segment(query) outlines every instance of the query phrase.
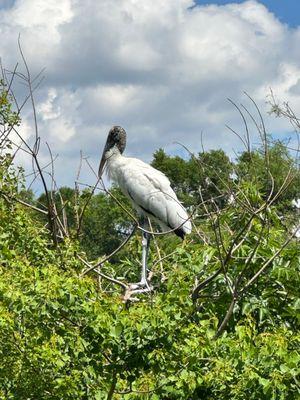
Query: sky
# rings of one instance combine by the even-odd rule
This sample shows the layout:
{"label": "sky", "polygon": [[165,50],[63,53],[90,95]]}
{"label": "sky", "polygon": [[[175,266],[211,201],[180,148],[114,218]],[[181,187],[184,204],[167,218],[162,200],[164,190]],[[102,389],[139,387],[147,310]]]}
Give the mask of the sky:
{"label": "sky", "polygon": [[[295,27],[299,26],[300,16],[300,2],[297,0],[261,0],[260,3],[267,7],[269,11],[273,13],[280,21],[287,24],[291,27]],[[232,1],[222,0],[217,1],[211,0],[210,1],[204,0],[196,0],[197,5],[203,5],[212,4],[225,5],[231,3],[235,3],[240,4],[244,2],[244,0],[235,1],[231,0]]]}
{"label": "sky", "polygon": [[[73,185],[77,172],[80,150],[96,169],[108,131],[112,125],[121,125],[126,129],[128,136],[126,154],[149,162],[154,151],[161,147],[171,154],[185,155],[185,151],[176,142],[182,143],[195,153],[202,150],[201,136],[205,149],[222,148],[232,156],[241,149],[240,141],[226,128],[226,124],[243,134],[243,125],[237,112],[227,99],[243,104],[254,112],[244,92],[249,93],[258,103],[266,120],[267,129],[279,140],[293,134],[287,121],[269,116],[267,98],[271,87],[278,100],[288,101],[297,112],[300,106],[300,2],[296,0],[243,1],[143,0],[14,0],[0,0],[0,57],[4,66],[10,70],[18,61],[22,70],[17,41],[20,32],[23,51],[33,75],[45,67],[45,79],[35,95],[38,124],[42,143],[40,153],[41,162],[47,164],[49,157],[46,142],[50,145],[54,155],[59,154],[55,166],[58,185]],[[32,110],[27,106],[22,116],[21,133],[32,143],[34,136]],[[86,164],[82,171],[82,181],[91,182],[94,178]],[[15,91],[20,98],[25,94],[25,87],[16,82]],[[18,158],[27,169],[31,163],[24,152]],[[258,139],[254,127],[249,123],[254,143]]]}

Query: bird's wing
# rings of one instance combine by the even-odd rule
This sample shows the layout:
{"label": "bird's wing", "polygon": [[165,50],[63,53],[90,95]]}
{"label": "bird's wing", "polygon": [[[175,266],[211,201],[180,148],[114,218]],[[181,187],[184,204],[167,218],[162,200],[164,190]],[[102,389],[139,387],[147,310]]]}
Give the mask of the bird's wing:
{"label": "bird's wing", "polygon": [[155,188],[162,190],[169,188],[170,188],[170,182],[166,175],[165,175],[160,171],[156,169],[150,165],[138,159],[132,158],[128,158],[126,159],[131,161],[127,164],[128,170],[131,169],[135,171],[139,171],[144,175],[151,181]]}
{"label": "bird's wing", "polygon": [[176,195],[172,189],[168,178],[161,172],[147,164],[137,159],[130,159],[130,162],[127,158],[126,167],[123,171],[121,182],[119,179],[119,184],[124,193],[132,200],[134,206],[138,207],[143,211],[154,217],[164,225],[172,229],[176,228],[184,222],[188,217],[186,211],[178,200]]}

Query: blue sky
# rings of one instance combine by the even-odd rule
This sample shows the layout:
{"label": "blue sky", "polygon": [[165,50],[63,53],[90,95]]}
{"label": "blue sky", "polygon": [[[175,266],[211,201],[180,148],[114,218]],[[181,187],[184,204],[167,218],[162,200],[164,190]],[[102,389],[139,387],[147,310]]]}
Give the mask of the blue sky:
{"label": "blue sky", "polygon": [[11,6],[14,2],[16,0],[0,0],[0,8],[7,8]]}
{"label": "blue sky", "polygon": [[[279,18],[281,22],[287,23],[290,27],[296,27],[300,25],[300,0],[262,0],[258,2],[263,4],[273,13]],[[225,5],[231,3],[243,3],[245,0],[232,1],[234,0],[196,0],[197,4],[201,5],[208,4],[212,4]]]}

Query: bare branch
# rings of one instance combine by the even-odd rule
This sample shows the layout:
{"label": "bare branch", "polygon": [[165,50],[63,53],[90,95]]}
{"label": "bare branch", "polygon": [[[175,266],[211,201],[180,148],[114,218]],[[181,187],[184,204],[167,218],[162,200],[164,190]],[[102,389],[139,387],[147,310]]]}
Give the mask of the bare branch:
{"label": "bare branch", "polygon": [[122,287],[126,290],[128,289],[128,286],[122,282],[103,273],[98,269],[94,269],[96,268],[93,266],[91,266],[91,264],[85,260],[78,254],[77,253],[77,257],[89,270],[93,270],[103,278]]}
{"label": "bare branch", "polygon": [[130,233],[122,243],[110,254],[100,261],[98,262],[94,265],[89,264],[89,268],[82,272],[81,276],[83,276],[99,267],[104,264],[104,263],[110,259],[124,247],[133,235],[136,229],[136,226],[134,226],[134,227]]}

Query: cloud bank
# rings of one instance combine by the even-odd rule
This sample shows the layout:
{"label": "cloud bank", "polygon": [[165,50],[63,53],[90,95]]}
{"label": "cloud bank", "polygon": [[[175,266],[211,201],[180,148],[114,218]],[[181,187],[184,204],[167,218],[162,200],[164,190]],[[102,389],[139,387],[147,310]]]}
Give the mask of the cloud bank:
{"label": "cloud bank", "polygon": [[[99,1],[87,0],[17,0],[0,10],[0,54],[4,64],[11,68],[19,58],[16,39],[20,31],[24,52],[33,73],[46,66],[46,79],[37,95],[37,108],[41,135],[60,156],[57,166],[58,183],[72,185],[81,149],[96,167],[109,128],[115,124],[124,126],[128,133],[128,154],[149,161],[153,152],[159,147],[175,152],[181,151],[173,142],[180,141],[197,153],[201,148],[201,131],[207,148],[221,147],[230,152],[236,144],[236,138],[225,128],[226,123],[240,130],[241,124],[237,113],[226,99],[247,103],[243,94],[244,90],[257,100],[263,110],[267,110],[266,99],[270,86],[278,98],[287,99],[296,110],[300,105],[300,29],[292,29],[282,23],[259,2],[252,0],[239,4],[199,6],[193,0],[103,0]],[[282,136],[291,128],[283,122],[270,118],[269,129]],[[33,126],[29,110],[23,116],[27,134]]]}

